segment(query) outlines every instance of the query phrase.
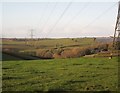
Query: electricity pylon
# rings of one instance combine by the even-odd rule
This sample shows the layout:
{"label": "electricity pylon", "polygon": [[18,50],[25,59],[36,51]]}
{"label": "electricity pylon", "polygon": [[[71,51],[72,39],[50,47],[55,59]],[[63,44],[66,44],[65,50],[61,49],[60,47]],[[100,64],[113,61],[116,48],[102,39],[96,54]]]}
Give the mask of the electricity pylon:
{"label": "electricity pylon", "polygon": [[31,37],[32,40],[34,35],[33,34],[34,29],[31,29],[30,31],[31,33],[30,35]]}
{"label": "electricity pylon", "polygon": [[115,29],[113,41],[113,45],[114,49],[120,49],[120,2],[119,0],[118,7],[118,12],[116,24]]}
{"label": "electricity pylon", "polygon": [[[30,46],[34,46],[34,41],[33,43],[34,38],[33,40],[34,33],[33,35],[34,29],[30,29],[30,37],[29,41],[28,39],[29,43]],[[27,42],[27,43],[28,43],[28,42]]]}

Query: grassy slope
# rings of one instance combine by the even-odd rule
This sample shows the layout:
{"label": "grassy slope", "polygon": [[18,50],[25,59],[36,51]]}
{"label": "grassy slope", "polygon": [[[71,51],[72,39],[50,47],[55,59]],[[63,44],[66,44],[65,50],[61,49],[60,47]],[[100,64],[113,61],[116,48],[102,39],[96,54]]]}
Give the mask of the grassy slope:
{"label": "grassy slope", "polygon": [[73,59],[58,59],[46,60],[18,61],[4,61],[3,64],[3,91],[7,90],[8,91],[12,90],[14,91],[18,90],[19,91],[50,91],[71,90],[76,91],[95,90],[116,90],[117,88],[117,73],[118,69],[117,67],[118,65],[117,58],[114,58],[110,60],[107,58],[75,58]]}

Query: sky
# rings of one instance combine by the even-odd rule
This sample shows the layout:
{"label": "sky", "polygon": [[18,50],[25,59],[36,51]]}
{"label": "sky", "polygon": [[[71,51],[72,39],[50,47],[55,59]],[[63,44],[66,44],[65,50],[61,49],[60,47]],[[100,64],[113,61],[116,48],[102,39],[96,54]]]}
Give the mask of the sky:
{"label": "sky", "polygon": [[111,2],[90,2],[90,0],[88,0],[85,2],[80,1],[80,2],[72,0],[73,1],[59,2],[54,0],[53,2],[48,1],[42,2],[44,1],[38,2],[37,2],[30,0],[29,2],[25,0],[21,0],[25,2],[18,2],[14,0],[11,0],[11,3],[6,0],[4,2],[0,3],[0,15],[3,17],[0,17],[1,23],[0,23],[2,28],[0,31],[0,35],[1,33],[2,37],[13,38],[26,38],[30,37],[31,33],[31,29],[33,32],[33,34],[35,38],[61,38],[80,37],[97,37],[113,36],[114,32],[115,24],[117,16],[118,8],[118,4],[119,3],[110,1]]}

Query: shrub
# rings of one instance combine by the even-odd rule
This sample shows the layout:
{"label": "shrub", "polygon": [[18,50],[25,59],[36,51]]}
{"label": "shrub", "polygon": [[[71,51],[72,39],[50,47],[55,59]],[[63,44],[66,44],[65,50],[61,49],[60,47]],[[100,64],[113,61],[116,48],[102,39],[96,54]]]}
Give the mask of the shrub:
{"label": "shrub", "polygon": [[100,44],[102,45],[98,45],[99,50],[106,51],[108,50],[108,44]]}
{"label": "shrub", "polygon": [[49,51],[44,54],[44,58],[49,58],[47,59],[53,58],[53,54]]}
{"label": "shrub", "polygon": [[54,53],[53,56],[53,58],[62,58],[61,55],[60,55],[56,53]]}
{"label": "shrub", "polygon": [[49,50],[44,49],[40,49],[36,51],[36,55],[40,57],[44,57],[45,53]]}
{"label": "shrub", "polygon": [[40,49],[36,51],[36,55],[42,58],[47,58],[48,59],[53,58],[53,53],[50,51],[46,49]]}
{"label": "shrub", "polygon": [[78,55],[78,57],[91,54],[91,49],[90,51],[89,47],[86,47],[82,48],[75,48],[72,50],[75,55]]}
{"label": "shrub", "polygon": [[85,54],[85,50],[84,52],[83,48],[73,48],[72,52],[74,53],[75,57],[78,57],[86,55]]}
{"label": "shrub", "polygon": [[91,50],[89,49],[85,49],[85,55],[90,55],[91,54]]}
{"label": "shrub", "polygon": [[64,50],[61,54],[62,57],[65,58],[72,58],[84,56],[91,53],[89,49],[83,48],[75,48],[68,50]]}
{"label": "shrub", "polygon": [[51,49],[50,51],[54,54],[62,55],[61,54],[61,52],[64,51],[62,48],[58,48],[56,49]]}
{"label": "shrub", "polygon": [[62,58],[70,58],[71,57],[71,53],[70,50],[66,50],[61,53]]}
{"label": "shrub", "polygon": [[47,50],[49,49],[44,49],[38,50],[36,54],[37,54],[37,56],[44,58],[72,58],[79,57],[92,54],[97,53],[101,51],[107,51],[108,47],[108,45],[106,44],[97,44],[99,45],[94,45],[85,47],[81,47],[69,49],[69,48],[64,49],[62,48],[53,49]]}

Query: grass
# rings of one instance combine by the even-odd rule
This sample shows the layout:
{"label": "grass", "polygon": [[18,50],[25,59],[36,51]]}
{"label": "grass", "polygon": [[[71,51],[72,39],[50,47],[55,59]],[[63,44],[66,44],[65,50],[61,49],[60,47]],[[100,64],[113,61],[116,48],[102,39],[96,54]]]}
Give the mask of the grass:
{"label": "grass", "polygon": [[[3,91],[115,91],[117,90],[118,80],[118,61],[116,57],[113,57],[113,59],[108,59],[108,57],[100,58],[81,58],[61,59],[41,60],[24,60],[18,57],[17,57],[10,55],[3,54],[3,58],[5,59],[3,62],[2,66],[3,82]],[[96,45],[100,43],[97,40],[95,43],[93,38],[65,38],[61,39],[51,39],[37,40],[35,41],[29,40],[26,45],[25,41],[20,41],[10,40],[12,41],[7,40],[3,40],[2,46],[4,47],[1,48],[11,50],[22,53],[19,55],[26,57],[22,54],[27,53],[33,53],[39,50],[40,49],[50,49],[48,50],[54,49],[52,50],[59,49],[63,48],[62,49],[66,50],[71,48],[82,47],[92,45]]]}
{"label": "grass", "polygon": [[94,38],[76,38],[72,39],[66,38],[62,38],[64,39],[50,39],[38,40],[34,41],[30,40],[26,42],[29,44],[26,44],[30,46],[26,46],[25,41],[17,41],[13,40],[11,41],[7,40],[3,40],[2,44],[3,46],[3,48],[13,48],[25,50],[28,49],[29,50],[37,48],[35,47],[43,49],[44,47],[44,49],[47,48],[45,49],[54,48],[57,46],[58,47],[72,47],[73,46],[74,48],[74,45],[80,46],[84,46],[88,45],[93,44],[95,43],[93,39]]}
{"label": "grass", "polygon": [[[24,54],[27,55],[32,56],[30,55],[35,56],[39,56],[37,55],[38,53],[41,58],[40,54],[41,56],[42,54],[42,58],[45,52],[46,54],[47,53],[46,50],[51,52],[48,53],[51,53],[53,56],[56,52],[56,55],[59,51],[60,50],[72,50],[74,48],[80,48],[88,46],[100,44],[96,41],[96,43],[93,38],[60,38],[58,39],[49,39],[37,40],[33,39],[35,40],[28,39],[30,40],[27,40],[27,42],[21,39],[21,41],[19,40],[7,40],[3,39],[2,44],[3,53],[5,51],[12,53],[10,52],[15,53],[16,53],[20,55]],[[41,49],[44,53],[40,53],[42,52],[40,51]],[[4,58],[4,54],[3,56],[3,60],[6,56]],[[13,59],[15,59],[14,57]],[[5,60],[7,60],[6,58]]]}
{"label": "grass", "polygon": [[113,59],[103,58],[83,58],[63,59],[59,59],[45,60],[41,60],[17,61],[3,61],[3,68],[2,66],[3,72],[3,91],[115,91],[117,90],[118,80],[118,62],[117,58],[114,57]]}

